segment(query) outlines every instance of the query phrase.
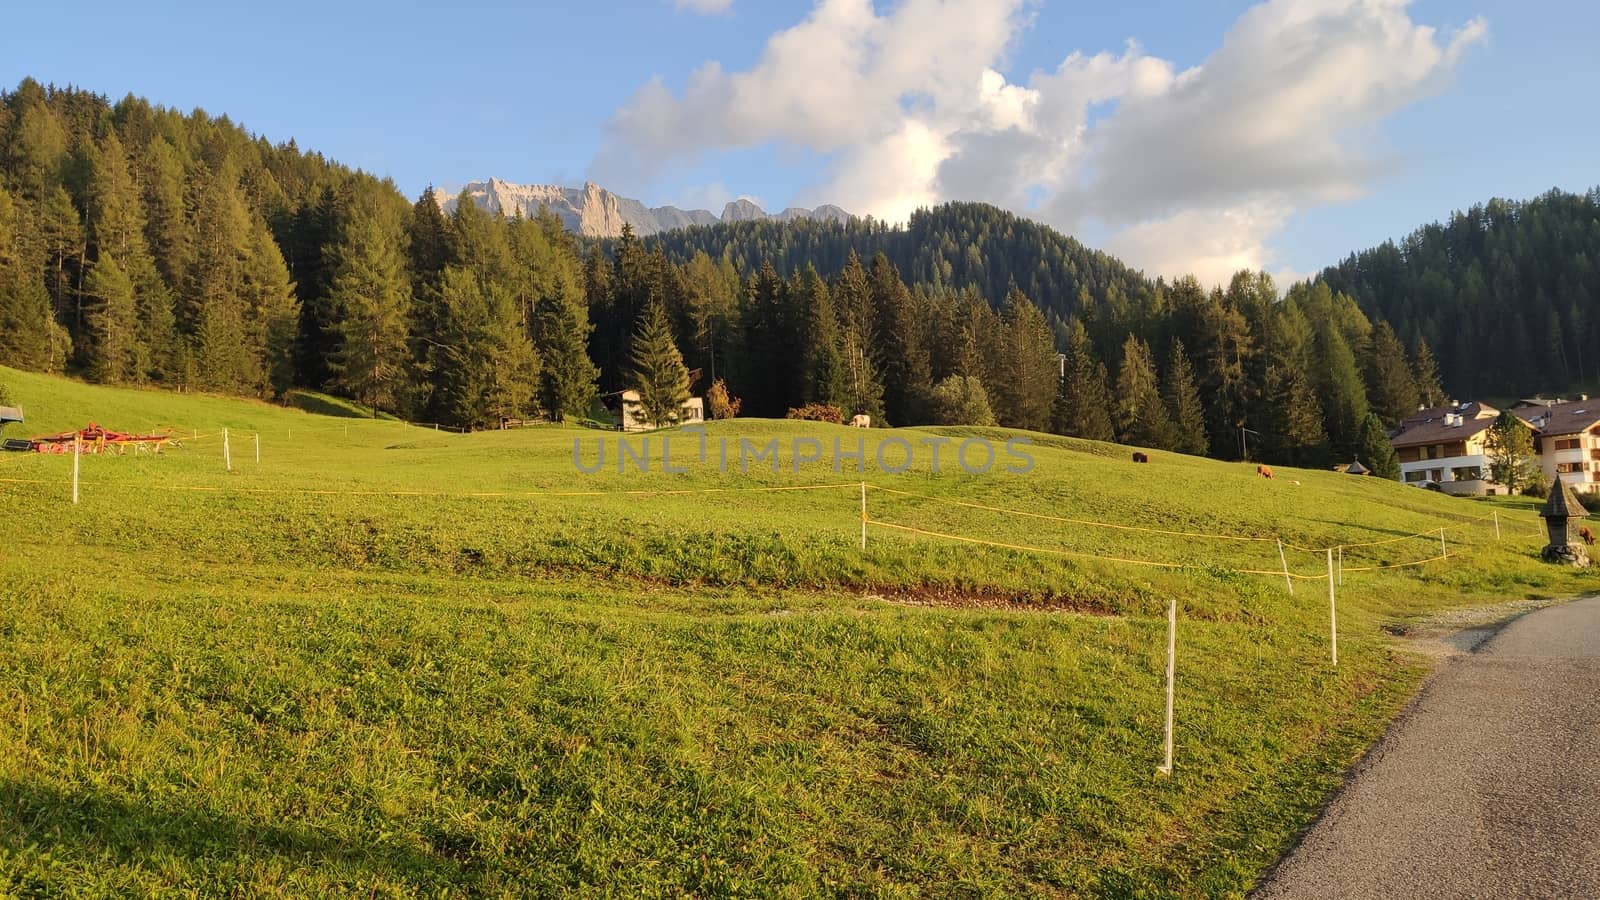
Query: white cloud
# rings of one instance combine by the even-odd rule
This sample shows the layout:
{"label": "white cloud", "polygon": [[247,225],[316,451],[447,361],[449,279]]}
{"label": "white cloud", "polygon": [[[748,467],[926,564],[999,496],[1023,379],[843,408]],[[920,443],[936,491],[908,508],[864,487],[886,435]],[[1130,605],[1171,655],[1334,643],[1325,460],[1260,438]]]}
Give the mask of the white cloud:
{"label": "white cloud", "polygon": [[1390,162],[1370,149],[1379,123],[1439,89],[1465,51],[1486,37],[1487,25],[1475,18],[1449,36],[1411,20],[1407,0],[1270,0],[1243,13],[1201,65],[1182,71],[1131,43],[1119,53],[1070,54],[1054,69],[1011,84],[1002,73],[1007,51],[1031,24],[1025,0],[904,0],[880,15],[869,0],[820,0],[805,21],[771,37],[756,65],[733,73],[710,61],[692,73],[682,91],[674,94],[658,79],[647,84],[612,118],[591,172],[600,181],[638,191],[663,172],[709,153],[772,144],[802,147],[831,157],[825,176],[799,198],[807,203],[830,202],[895,222],[920,205],[951,199],[988,201],[1034,215],[1070,231],[1092,220],[1111,232],[1108,248],[1155,275],[1194,273],[1209,281],[1223,280],[1236,268],[1273,266],[1271,239],[1298,210],[1360,196]]}
{"label": "white cloud", "polygon": [[724,14],[732,8],[733,0],[674,0],[675,7],[680,10],[685,10],[704,15]]}

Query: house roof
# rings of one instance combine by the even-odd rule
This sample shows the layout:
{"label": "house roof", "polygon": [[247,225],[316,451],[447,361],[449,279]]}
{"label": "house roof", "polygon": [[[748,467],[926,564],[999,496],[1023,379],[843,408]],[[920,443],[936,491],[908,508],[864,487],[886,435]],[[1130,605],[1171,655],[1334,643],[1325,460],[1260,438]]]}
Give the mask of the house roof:
{"label": "house roof", "polygon": [[1350,464],[1345,470],[1345,474],[1354,475],[1370,475],[1370,470],[1366,467],[1357,459]]}
{"label": "house roof", "polygon": [[1558,474],[1552,487],[1549,497],[1540,514],[1543,518],[1586,518],[1589,514],[1579,501],[1571,487]]}
{"label": "house roof", "polygon": [[1517,415],[1543,436],[1552,436],[1582,433],[1600,423],[1600,400],[1581,400],[1558,403],[1545,407],[1530,407],[1516,410]]}
{"label": "house roof", "polygon": [[[1419,446],[1465,440],[1482,432],[1492,424],[1499,411],[1485,404],[1475,401],[1459,404],[1449,404],[1422,410],[1402,422],[1399,431],[1391,437],[1391,444],[1396,447]],[[1453,416],[1461,416],[1457,425]]]}

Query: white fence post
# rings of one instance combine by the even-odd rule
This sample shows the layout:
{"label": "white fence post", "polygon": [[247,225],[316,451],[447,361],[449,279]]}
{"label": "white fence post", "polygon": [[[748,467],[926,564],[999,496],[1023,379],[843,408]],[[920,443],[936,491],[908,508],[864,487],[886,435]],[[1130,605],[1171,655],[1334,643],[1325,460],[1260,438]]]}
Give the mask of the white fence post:
{"label": "white fence post", "polygon": [[1167,664],[1166,668],[1165,693],[1164,763],[1158,770],[1160,775],[1171,776],[1173,769],[1174,741],[1174,716],[1176,625],[1176,594],[1169,597],[1168,621]]}
{"label": "white fence post", "polygon": [[231,451],[229,433],[228,429],[224,427],[223,435],[224,439],[223,444],[223,451],[225,466],[225,470],[231,472]]}
{"label": "white fence post", "polygon": [[1278,538],[1277,543],[1287,588],[1289,594],[1293,596],[1294,590],[1292,578],[1287,563],[1282,540]]}
{"label": "white fence post", "polygon": [[81,438],[75,434],[73,448],[73,478],[72,501],[74,505],[78,504],[80,499],[79,484],[79,474],[81,451]]}
{"label": "white fence post", "polygon": [[255,461],[258,465],[260,462],[260,437],[258,432],[254,436]]}
{"label": "white fence post", "polygon": [[1333,550],[1328,549],[1328,570],[1330,617],[1330,646],[1332,663],[1336,667],[1338,663],[1337,644],[1337,620]]}
{"label": "white fence post", "polygon": [[863,552],[866,548],[868,515],[867,510],[866,487],[864,480],[860,485],[860,548]]}
{"label": "white fence post", "polygon": [[1441,553],[1441,557],[1446,558],[1448,557],[1448,552],[1446,546],[1445,537],[1446,527],[1441,527],[1440,531]]}
{"label": "white fence post", "polygon": [[1501,538],[1500,526],[1498,516],[1498,512],[1497,510],[1493,512],[1494,524],[1496,540],[1500,542]]}

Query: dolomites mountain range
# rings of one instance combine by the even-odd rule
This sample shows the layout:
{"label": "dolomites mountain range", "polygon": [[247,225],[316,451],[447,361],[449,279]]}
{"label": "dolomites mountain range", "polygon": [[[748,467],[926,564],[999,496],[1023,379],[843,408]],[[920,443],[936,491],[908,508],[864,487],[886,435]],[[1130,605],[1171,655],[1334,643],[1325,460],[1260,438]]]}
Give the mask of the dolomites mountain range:
{"label": "dolomites mountain range", "polygon": [[[838,206],[824,205],[811,209],[791,207],[773,216],[748,199],[743,198],[727,203],[719,216],[705,209],[684,210],[673,206],[647,207],[640,201],[619,196],[593,183],[586,183],[580,188],[569,188],[556,185],[518,184],[492,178],[486,181],[468,183],[463,190],[484,209],[509,216],[519,211],[527,218],[537,214],[541,206],[548,206],[570,231],[586,236],[606,238],[620,235],[624,224],[631,225],[635,233],[642,236],[689,226],[769,219],[784,222],[805,219],[847,222],[852,216]],[[454,209],[458,198],[440,196],[441,207],[447,212]]]}

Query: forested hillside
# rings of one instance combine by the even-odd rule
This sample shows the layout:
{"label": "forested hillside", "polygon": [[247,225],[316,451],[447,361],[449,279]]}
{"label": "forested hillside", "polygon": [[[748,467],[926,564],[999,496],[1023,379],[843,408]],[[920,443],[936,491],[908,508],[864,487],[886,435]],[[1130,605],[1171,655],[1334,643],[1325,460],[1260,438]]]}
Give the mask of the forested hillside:
{"label": "forested hillside", "polygon": [[1554,191],[1524,203],[1496,199],[1419,229],[1397,244],[1392,242],[1355,254],[1320,276],[1334,290],[1352,295],[1370,316],[1385,318],[1408,343],[1424,338],[1436,349],[1444,382],[1459,395],[1503,397],[1540,391],[1558,392],[1578,387],[1592,389],[1600,374],[1600,188],[1581,195]]}
{"label": "forested hillside", "polygon": [[878,223],[748,222],[579,246],[553,214],[506,219],[463,201],[446,216],[430,191],[411,201],[388,182],[210,116],[26,82],[0,97],[0,362],[100,381],[275,397],[293,385],[332,390],[411,419],[482,428],[505,416],[587,417],[601,391],[640,387],[666,420],[686,391],[708,394],[713,415],[871,415],[878,424],[999,424],[1201,454],[1317,466],[1358,458],[1383,473],[1394,466],[1383,433],[1413,408],[1445,398],[1433,347],[1445,348],[1445,384],[1462,395],[1556,388],[1594,377],[1595,277],[1587,248],[1600,246],[1594,197],[1549,196],[1525,205],[1496,204],[1358,257],[1283,296],[1267,275],[1241,272],[1226,287],[1147,280],[1139,273],[1050,229],[978,203],[919,211],[903,229]]}
{"label": "forested hillside", "polygon": [[785,224],[769,221],[744,222],[679,229],[646,238],[646,245],[663,247],[670,258],[685,262],[696,252],[730,260],[746,272],[770,261],[779,271],[790,271],[809,264],[828,274],[840,271],[851,251],[866,260],[881,252],[910,281],[935,287],[972,288],[987,298],[1001,298],[1015,285],[1053,318],[1065,319],[1076,312],[1087,298],[1149,298],[1155,285],[1114,257],[1090,248],[1046,226],[983,203],[949,203],[914,212],[905,227],[893,227],[868,219],[853,219],[846,223],[822,221]]}

